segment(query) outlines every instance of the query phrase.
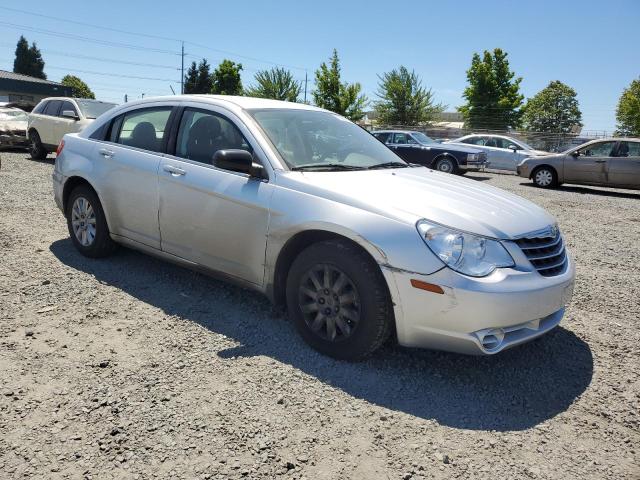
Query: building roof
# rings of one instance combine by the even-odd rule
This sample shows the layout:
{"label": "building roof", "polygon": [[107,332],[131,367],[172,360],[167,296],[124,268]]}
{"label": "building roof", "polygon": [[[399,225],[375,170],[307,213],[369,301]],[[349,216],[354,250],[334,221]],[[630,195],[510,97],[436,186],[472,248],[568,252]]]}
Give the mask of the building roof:
{"label": "building roof", "polygon": [[3,70],[0,70],[0,79],[6,79],[10,80],[27,82],[38,83],[42,83],[52,85],[61,85],[60,83],[42,79],[35,77],[30,76],[16,73]]}

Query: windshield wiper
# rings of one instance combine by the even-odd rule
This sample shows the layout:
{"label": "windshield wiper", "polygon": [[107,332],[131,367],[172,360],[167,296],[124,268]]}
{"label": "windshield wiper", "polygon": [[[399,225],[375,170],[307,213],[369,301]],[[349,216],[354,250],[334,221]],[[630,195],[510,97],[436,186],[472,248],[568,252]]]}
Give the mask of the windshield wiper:
{"label": "windshield wiper", "polygon": [[382,163],[368,167],[366,168],[370,170],[372,169],[387,168],[405,168],[409,166],[405,163],[397,162],[386,162]]}
{"label": "windshield wiper", "polygon": [[310,164],[291,167],[291,171],[300,171],[307,170],[311,171],[316,170],[320,171],[323,170],[361,170],[365,168],[346,164],[330,163],[319,163],[317,164]]}

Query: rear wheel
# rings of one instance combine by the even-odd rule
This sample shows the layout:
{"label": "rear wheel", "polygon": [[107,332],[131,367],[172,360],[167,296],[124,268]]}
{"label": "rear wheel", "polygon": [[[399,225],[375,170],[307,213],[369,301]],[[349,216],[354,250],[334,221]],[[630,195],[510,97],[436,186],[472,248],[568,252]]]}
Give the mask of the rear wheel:
{"label": "rear wheel", "polygon": [[80,185],[71,192],[67,204],[67,210],[66,214],[69,233],[76,249],[82,254],[88,257],[95,258],[104,257],[110,254],[117,248],[117,244],[110,237],[105,217],[99,200],[95,192],[86,185]]}
{"label": "rear wheel", "polygon": [[448,157],[442,157],[437,160],[435,164],[435,169],[441,172],[446,173],[457,173],[457,166],[455,161],[451,158],[447,156]]}
{"label": "rear wheel", "polygon": [[390,334],[392,322],[392,309],[385,280],[377,264],[361,249],[346,242],[333,240],[314,244],[302,251],[293,263],[288,275],[286,292],[288,312],[303,339],[315,349],[324,354],[335,358],[353,361],[361,360],[381,346]]}
{"label": "rear wheel", "polygon": [[42,143],[37,131],[33,130],[29,135],[29,141],[30,139],[29,148],[29,152],[32,159],[37,160],[43,160],[46,158],[48,153]]}
{"label": "rear wheel", "polygon": [[557,172],[553,168],[544,166],[535,170],[532,175],[532,178],[535,185],[541,188],[553,188],[558,186]]}

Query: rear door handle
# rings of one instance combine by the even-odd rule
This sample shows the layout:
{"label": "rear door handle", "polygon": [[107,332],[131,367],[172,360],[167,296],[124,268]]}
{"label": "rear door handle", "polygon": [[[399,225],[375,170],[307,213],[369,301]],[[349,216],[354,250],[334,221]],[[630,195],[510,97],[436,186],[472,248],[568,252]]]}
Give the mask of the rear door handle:
{"label": "rear door handle", "polygon": [[169,173],[174,176],[184,176],[186,173],[186,171],[177,167],[170,165],[164,165],[163,168],[164,171]]}
{"label": "rear door handle", "polygon": [[106,158],[110,158],[114,156],[114,152],[105,148],[101,148],[99,151],[99,154]]}

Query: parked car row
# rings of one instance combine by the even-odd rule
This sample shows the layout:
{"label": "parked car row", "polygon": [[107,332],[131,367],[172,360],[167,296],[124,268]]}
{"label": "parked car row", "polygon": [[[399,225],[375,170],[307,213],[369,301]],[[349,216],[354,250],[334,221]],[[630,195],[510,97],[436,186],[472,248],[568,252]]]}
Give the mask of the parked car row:
{"label": "parked car row", "polygon": [[[78,251],[88,257],[105,257],[121,244],[222,277],[266,294],[272,301],[286,305],[288,313],[303,339],[320,352],[341,359],[358,360],[373,352],[391,336],[402,345],[490,355],[539,337],[559,325],[572,294],[575,268],[555,219],[537,205],[508,192],[443,172],[484,165],[484,153],[468,147],[437,146],[413,132],[376,132],[379,139],[337,114],[307,105],[246,97],[189,95],[133,102],[114,108],[77,134],[67,134],[60,145],[53,173],[54,198],[67,220],[70,237]],[[454,169],[423,168],[450,158]],[[408,156],[409,163],[393,152]]]}
{"label": "parked car row", "polygon": [[9,107],[0,107],[0,148],[26,147],[28,143],[26,134],[28,119],[27,113],[20,109]]}

